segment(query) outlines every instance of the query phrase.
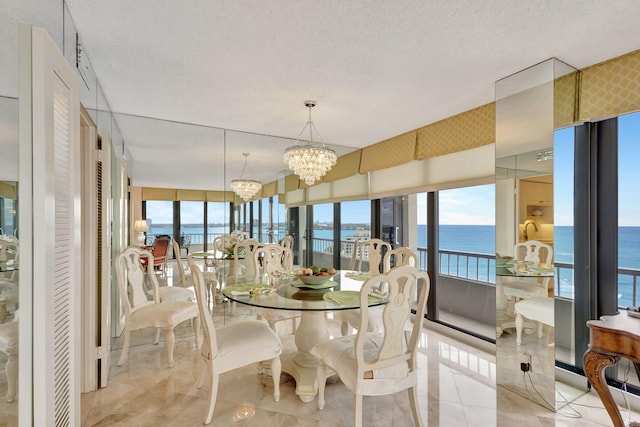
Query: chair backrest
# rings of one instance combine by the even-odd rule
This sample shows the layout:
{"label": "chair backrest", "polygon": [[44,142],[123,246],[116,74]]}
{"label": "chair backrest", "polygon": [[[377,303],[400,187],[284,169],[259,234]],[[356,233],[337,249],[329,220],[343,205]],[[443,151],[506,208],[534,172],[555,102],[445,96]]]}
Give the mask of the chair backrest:
{"label": "chair backrest", "polygon": [[293,270],[293,255],[290,249],[279,245],[280,244],[268,244],[258,248],[254,253],[254,261],[256,266],[257,274],[258,275],[266,274],[271,275],[275,272],[285,269]]}
{"label": "chair backrest", "polygon": [[[154,261],[156,265],[157,264],[164,262],[166,259],[168,248],[172,238],[168,235],[158,235],[154,241],[153,246]],[[149,264],[153,265],[152,263]]]}
{"label": "chair backrest", "polygon": [[293,236],[289,235],[286,235],[288,236],[283,237],[279,242],[280,245],[287,248],[292,249],[293,243]]}
{"label": "chair backrest", "polygon": [[207,293],[202,272],[190,256],[187,259],[193,280],[200,319],[203,330],[204,339],[200,349],[202,355],[208,359],[213,359],[218,353],[216,332],[214,323],[208,308]]}
{"label": "chair backrest", "polygon": [[225,234],[220,236],[219,236],[214,239],[213,243],[214,255],[219,256],[225,254],[225,251],[232,251],[236,243],[240,240],[237,236],[229,234]]}
{"label": "chair backrest", "polygon": [[[391,250],[391,245],[388,243],[376,238],[373,239],[357,241],[354,248],[349,269],[367,273],[371,273],[376,274],[381,272],[380,268],[384,253]],[[363,269],[363,265],[368,265],[368,268]]]}
{"label": "chair backrest", "polygon": [[176,261],[176,267],[178,271],[179,275],[180,282],[181,284],[186,282],[187,281],[187,277],[181,260],[180,247],[177,241],[173,239],[173,245],[174,253]]}
{"label": "chair backrest", "polygon": [[249,239],[250,237],[249,233],[245,231],[237,230],[237,229],[230,232],[230,235],[236,237],[238,241],[239,240]]}
{"label": "chair backrest", "polygon": [[[14,265],[18,265],[19,259],[19,249],[18,245],[17,240],[9,239],[0,239],[0,261],[5,262],[13,262]],[[13,271],[4,273],[0,273],[0,277],[10,280],[16,283],[19,277],[17,269]]]}
{"label": "chair backrest", "polygon": [[384,254],[383,261],[383,272],[385,273],[389,271],[393,268],[395,268],[408,265],[414,267],[418,267],[418,258],[417,254],[407,247],[399,247],[388,251]]}
{"label": "chair backrest", "polygon": [[517,261],[529,261],[534,263],[538,267],[551,268],[553,260],[553,249],[550,245],[534,240],[530,240],[523,243],[519,243],[514,246],[514,256]]}
{"label": "chair backrest", "polygon": [[[430,286],[430,280],[426,271],[422,271],[410,266],[402,266],[391,270],[387,273],[375,275],[364,282],[360,292],[360,309],[361,313],[360,324],[355,342],[355,352],[357,363],[357,379],[365,379],[365,372],[374,371],[374,378],[379,377],[388,382],[389,372],[394,372],[392,378],[405,377],[411,374],[416,375],[416,352],[422,328]],[[376,353],[370,348],[364,349],[364,344],[367,340],[370,309],[368,305],[369,294],[372,288],[387,289],[387,303],[383,305],[382,321],[384,338]],[[416,293],[418,297],[415,317],[410,335],[405,333],[405,326],[410,316]],[[375,375],[379,370],[406,364],[406,369],[399,370],[392,368],[381,375]]]}
{"label": "chair backrest", "polygon": [[153,269],[149,268],[146,274],[152,286],[152,292],[153,300],[149,300],[145,291],[145,272],[140,260],[141,256],[147,257],[149,261],[149,265],[153,265],[154,259],[153,254],[149,250],[141,248],[137,246],[129,246],[120,254],[116,258],[115,268],[119,291],[126,319],[129,319],[133,313],[139,309],[149,305],[160,303],[157,279]]}
{"label": "chair backrest", "polygon": [[254,239],[245,239],[237,242],[234,247],[233,256],[235,267],[233,273],[235,279],[246,278],[252,280],[256,278],[257,272],[254,255],[256,250],[260,247],[261,243]]}

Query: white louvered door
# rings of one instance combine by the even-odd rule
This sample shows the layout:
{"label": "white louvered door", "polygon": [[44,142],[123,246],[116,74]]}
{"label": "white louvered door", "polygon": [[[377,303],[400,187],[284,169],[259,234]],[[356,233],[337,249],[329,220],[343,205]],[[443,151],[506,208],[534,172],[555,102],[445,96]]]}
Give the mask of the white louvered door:
{"label": "white louvered door", "polygon": [[20,320],[19,425],[46,425],[67,426],[80,425],[80,310],[80,121],[79,82],[74,72],[43,29],[21,24],[20,31],[20,112],[19,187],[21,244],[20,249]]}

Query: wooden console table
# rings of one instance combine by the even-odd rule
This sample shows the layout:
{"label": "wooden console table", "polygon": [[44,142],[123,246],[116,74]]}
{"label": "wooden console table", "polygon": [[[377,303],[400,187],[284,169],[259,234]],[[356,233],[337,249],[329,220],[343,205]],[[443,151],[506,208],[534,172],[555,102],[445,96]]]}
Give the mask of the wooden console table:
{"label": "wooden console table", "polygon": [[598,394],[615,427],[624,427],[625,425],[618,407],[613,398],[607,384],[605,377],[605,368],[617,364],[617,357],[623,357],[633,361],[637,372],[640,372],[640,319],[629,316],[626,312],[613,316],[603,316],[601,320],[592,320],[587,322],[590,332],[590,341],[589,348],[584,355],[583,362],[586,376]]}

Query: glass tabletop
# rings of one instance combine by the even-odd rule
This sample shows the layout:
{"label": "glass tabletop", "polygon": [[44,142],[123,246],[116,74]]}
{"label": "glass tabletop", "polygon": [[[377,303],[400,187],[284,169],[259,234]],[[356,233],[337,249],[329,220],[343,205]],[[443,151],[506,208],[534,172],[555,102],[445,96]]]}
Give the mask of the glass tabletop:
{"label": "glass tabletop", "polygon": [[[346,310],[360,307],[359,293],[364,281],[348,270],[341,270],[328,283],[316,287],[306,286],[290,276],[288,283],[276,287],[275,292],[270,285],[248,282],[228,286],[223,289],[223,294],[232,301],[257,307],[286,310],[311,311]],[[381,305],[387,302],[384,298],[371,295],[369,299],[369,306]],[[249,293],[253,288],[259,291]]]}
{"label": "glass tabletop", "polygon": [[[222,253],[224,254],[218,254],[211,252],[196,252],[189,255],[193,258],[200,259],[205,259],[228,260],[233,260],[236,258],[231,254]],[[244,256],[239,256],[238,259],[244,259]]]}
{"label": "glass tabletop", "polygon": [[511,266],[507,267],[497,266],[496,269],[496,276],[503,277],[553,277],[554,273],[554,270],[550,268],[534,267],[528,267],[524,269],[519,269],[515,266]]}

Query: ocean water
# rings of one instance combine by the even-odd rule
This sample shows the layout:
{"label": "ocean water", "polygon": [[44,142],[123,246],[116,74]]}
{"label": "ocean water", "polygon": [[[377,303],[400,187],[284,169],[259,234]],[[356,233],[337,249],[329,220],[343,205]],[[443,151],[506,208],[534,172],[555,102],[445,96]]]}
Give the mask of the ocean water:
{"label": "ocean water", "polygon": [[[495,256],[495,227],[491,225],[441,225],[439,229],[440,239],[440,249],[446,250],[484,254]],[[619,227],[618,268],[640,269],[640,227]],[[554,262],[573,264],[573,226],[554,226]],[[633,276],[619,274],[618,281],[619,306],[623,307],[633,305]],[[561,268],[559,277],[556,286],[556,293],[561,296],[573,298],[573,273],[571,268]],[[455,269],[470,269],[468,277],[486,278],[493,282],[493,276],[495,272],[493,262],[487,267],[482,266],[477,267],[471,263],[459,265],[460,261],[456,259],[450,263],[456,263]],[[418,248],[426,248],[427,238],[426,225],[422,224],[417,226]],[[148,234],[172,234],[172,228],[168,226],[152,226]],[[314,231],[314,238],[332,239],[333,230],[319,229]],[[188,227],[183,227],[184,234],[203,235],[203,227]],[[210,236],[224,233],[228,231],[225,227],[209,227],[208,232]],[[342,230],[341,234],[342,240],[354,234],[355,230]],[[445,271],[451,267],[446,259],[441,261],[440,270]],[[194,235],[192,242],[199,243]]]}

